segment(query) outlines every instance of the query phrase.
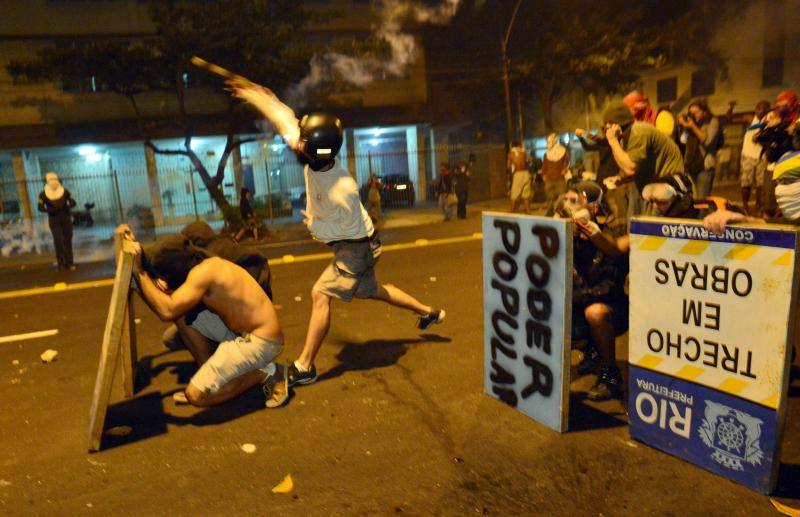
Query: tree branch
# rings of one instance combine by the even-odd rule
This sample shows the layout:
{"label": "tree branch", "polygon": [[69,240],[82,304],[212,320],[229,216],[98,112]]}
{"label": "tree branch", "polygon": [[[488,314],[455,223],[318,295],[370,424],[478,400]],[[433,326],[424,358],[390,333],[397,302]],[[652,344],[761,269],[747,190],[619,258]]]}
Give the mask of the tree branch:
{"label": "tree branch", "polygon": [[183,150],[177,149],[160,149],[149,139],[145,141],[145,145],[151,148],[154,152],[158,154],[171,155],[181,155],[189,157],[189,153]]}

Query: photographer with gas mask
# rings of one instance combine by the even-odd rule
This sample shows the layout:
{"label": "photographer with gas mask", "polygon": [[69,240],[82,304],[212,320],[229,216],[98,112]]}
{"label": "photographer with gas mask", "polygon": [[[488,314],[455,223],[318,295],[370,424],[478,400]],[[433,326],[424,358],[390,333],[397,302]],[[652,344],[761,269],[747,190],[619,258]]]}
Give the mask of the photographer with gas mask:
{"label": "photographer with gas mask", "polygon": [[598,222],[597,217],[603,210],[603,189],[592,181],[582,181],[569,188],[557,205],[556,217],[573,219],[576,226],[573,245],[572,340],[587,340],[583,359],[578,366],[578,374],[597,373],[597,380],[588,393],[589,400],[599,401],[622,397],[623,383],[620,371],[616,364],[615,338],[628,330],[628,297],[624,290],[624,284],[628,271],[628,255],[612,256],[605,253],[593,242],[591,236],[603,233],[610,239],[616,237]]}

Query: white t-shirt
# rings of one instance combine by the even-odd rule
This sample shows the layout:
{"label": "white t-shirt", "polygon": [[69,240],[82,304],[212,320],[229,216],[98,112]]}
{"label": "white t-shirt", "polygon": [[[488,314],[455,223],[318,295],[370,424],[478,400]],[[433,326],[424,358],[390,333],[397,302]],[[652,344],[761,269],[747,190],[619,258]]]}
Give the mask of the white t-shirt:
{"label": "white t-shirt", "polygon": [[307,197],[306,210],[312,218],[308,228],[315,239],[325,243],[345,239],[349,240],[370,237],[374,231],[372,221],[360,201],[358,185],[346,169],[341,166],[337,157],[332,168],[326,171],[314,171],[307,165],[304,170]]}
{"label": "white t-shirt", "polygon": [[[744,134],[743,143],[741,153],[742,157],[758,160],[761,156],[762,148],[760,144],[754,142],[753,138],[759,131],[759,129],[749,129]],[[755,115],[750,125],[754,125],[759,123],[762,121]]]}

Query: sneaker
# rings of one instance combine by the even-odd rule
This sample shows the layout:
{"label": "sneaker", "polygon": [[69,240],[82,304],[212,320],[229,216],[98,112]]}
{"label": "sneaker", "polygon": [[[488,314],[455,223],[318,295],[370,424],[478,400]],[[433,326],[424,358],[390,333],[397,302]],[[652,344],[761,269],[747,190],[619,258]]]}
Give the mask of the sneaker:
{"label": "sneaker", "polygon": [[595,384],[589,391],[587,395],[588,399],[594,401],[603,401],[622,398],[622,378],[619,369],[615,367],[614,369],[602,368],[599,373],[598,378]]}
{"label": "sneaker", "polygon": [[289,395],[289,376],[285,367],[281,366],[277,366],[276,374],[267,378],[262,385],[262,390],[265,396],[265,407],[272,409],[280,407],[288,401]]}
{"label": "sneaker", "polygon": [[600,355],[595,346],[593,345],[587,345],[583,353],[583,357],[577,366],[577,372],[578,376],[583,376],[597,372],[600,364]]}
{"label": "sneaker", "polygon": [[315,366],[312,364],[310,370],[303,372],[298,369],[293,362],[288,366],[288,382],[289,386],[300,385],[307,385],[317,381],[317,374]]}
{"label": "sneaker", "polygon": [[419,316],[417,325],[418,329],[424,330],[429,328],[434,324],[440,324],[444,319],[446,314],[444,310],[440,309],[433,309],[430,313],[424,316]]}

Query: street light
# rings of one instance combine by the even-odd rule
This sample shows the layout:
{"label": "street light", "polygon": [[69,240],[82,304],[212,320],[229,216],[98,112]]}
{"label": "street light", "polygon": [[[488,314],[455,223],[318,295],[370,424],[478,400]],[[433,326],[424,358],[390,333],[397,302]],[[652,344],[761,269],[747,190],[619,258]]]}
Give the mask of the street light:
{"label": "street light", "polygon": [[510,149],[514,131],[511,107],[510,92],[510,88],[509,84],[510,76],[509,69],[510,61],[507,55],[507,48],[512,28],[519,8],[521,4],[522,0],[517,1],[504,38],[501,42],[501,46],[503,73],[506,119],[506,152]]}

